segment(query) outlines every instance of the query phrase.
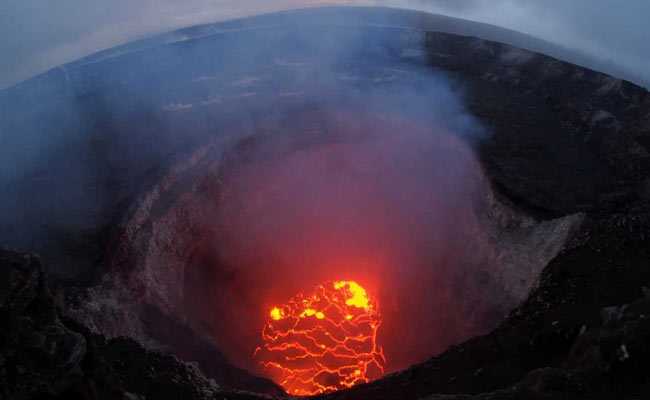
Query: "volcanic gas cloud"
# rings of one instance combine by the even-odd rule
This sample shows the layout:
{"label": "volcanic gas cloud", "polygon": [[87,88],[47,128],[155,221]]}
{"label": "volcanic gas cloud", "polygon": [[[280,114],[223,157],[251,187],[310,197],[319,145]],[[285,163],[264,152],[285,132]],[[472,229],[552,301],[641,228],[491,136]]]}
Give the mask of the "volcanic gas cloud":
{"label": "volcanic gas cloud", "polygon": [[299,293],[284,305],[272,307],[262,332],[263,344],[255,350],[255,356],[268,372],[288,393],[298,395],[311,395],[343,389],[383,376],[385,360],[382,348],[377,344],[377,335],[381,322],[378,306],[361,285],[354,281],[332,281],[317,286],[311,295]]}
{"label": "volcanic gas cloud", "polygon": [[[217,182],[220,188],[210,199],[219,198],[218,216],[207,221],[219,221],[208,231],[203,251],[210,253],[197,265],[214,265],[214,272],[196,278],[198,282],[215,282],[206,294],[216,299],[205,312],[213,317],[214,330],[227,355],[234,360],[251,360],[243,366],[269,376],[269,368],[260,369],[259,360],[251,359],[251,354],[260,341],[260,330],[265,326],[265,344],[272,343],[268,339],[289,328],[284,324],[298,324],[298,331],[320,322],[318,312],[331,317],[312,296],[311,288],[341,279],[358,282],[381,306],[382,324],[377,336],[386,354],[386,371],[393,371],[426,358],[469,332],[474,333],[483,309],[475,304],[489,285],[485,280],[485,250],[479,236],[481,229],[476,213],[481,189],[481,176],[470,149],[457,138],[443,131],[435,132],[399,118],[338,113],[325,116],[331,136],[285,135],[285,140],[269,137],[243,143],[228,159]],[[271,377],[289,389],[310,392],[353,383],[349,377],[337,382],[311,387],[295,386],[276,370]],[[304,300],[318,304],[311,305],[298,304],[300,296],[288,301],[298,293],[305,293]],[[340,306],[354,316],[363,310]],[[274,314],[287,317],[276,320],[268,313],[276,307]],[[313,294],[324,300],[323,288]],[[378,374],[372,373],[364,378],[371,379]],[[376,319],[371,312],[366,318]],[[296,349],[286,354],[297,355]],[[223,321],[229,321],[225,330]]]}
{"label": "volcanic gas cloud", "polygon": [[184,277],[186,310],[201,328],[209,331],[224,354],[237,365],[274,380],[291,394],[312,394],[337,390],[372,380],[425,359],[466,338],[484,332],[501,314],[500,286],[492,277],[493,258],[481,215],[485,215],[486,183],[466,133],[475,124],[446,85],[430,83],[399,92],[371,94],[289,110],[263,127],[268,130],[236,141],[187,197],[197,204],[187,210],[200,210],[195,219],[204,225],[194,228],[198,241],[192,241],[191,258]]}

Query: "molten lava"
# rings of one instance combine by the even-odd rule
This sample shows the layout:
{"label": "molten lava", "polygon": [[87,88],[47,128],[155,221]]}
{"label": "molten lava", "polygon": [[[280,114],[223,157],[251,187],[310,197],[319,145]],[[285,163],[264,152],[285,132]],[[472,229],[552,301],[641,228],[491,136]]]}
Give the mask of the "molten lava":
{"label": "molten lava", "polygon": [[335,281],[318,285],[310,296],[299,294],[289,300],[287,304],[270,308],[268,319],[262,331],[263,344],[256,349],[254,355],[270,376],[291,395],[311,395],[343,389],[378,378],[384,374],[385,359],[382,348],[377,344],[377,334],[381,321],[377,303],[370,298],[364,288],[355,281]]}

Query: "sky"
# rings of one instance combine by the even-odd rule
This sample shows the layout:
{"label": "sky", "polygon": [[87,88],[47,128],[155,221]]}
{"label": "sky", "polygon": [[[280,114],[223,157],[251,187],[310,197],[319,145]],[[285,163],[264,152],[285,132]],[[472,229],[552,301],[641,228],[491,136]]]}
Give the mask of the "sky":
{"label": "sky", "polygon": [[273,11],[310,6],[335,5],[374,5],[418,9],[487,23],[515,30],[570,48],[577,49],[594,57],[610,61],[644,81],[650,81],[650,24],[646,23],[650,15],[650,0],[183,0],[56,0],[3,0],[0,4],[0,88],[7,87],[58,65],[72,61],[97,51],[134,40],[183,27]]}

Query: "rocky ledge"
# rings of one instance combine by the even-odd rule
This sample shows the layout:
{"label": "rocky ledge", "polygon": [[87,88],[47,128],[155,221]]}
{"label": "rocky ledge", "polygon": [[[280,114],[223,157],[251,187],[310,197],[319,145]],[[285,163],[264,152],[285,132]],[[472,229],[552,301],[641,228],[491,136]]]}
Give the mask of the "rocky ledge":
{"label": "rocky ledge", "polygon": [[183,362],[172,355],[146,349],[132,339],[122,337],[107,340],[101,335],[95,334],[85,327],[63,316],[62,297],[48,288],[41,263],[37,256],[10,251],[0,250],[0,347],[0,399],[122,399],[126,400],[147,399],[228,399],[232,400],[263,399],[268,397],[261,395],[223,389],[212,380],[205,377],[196,364]]}

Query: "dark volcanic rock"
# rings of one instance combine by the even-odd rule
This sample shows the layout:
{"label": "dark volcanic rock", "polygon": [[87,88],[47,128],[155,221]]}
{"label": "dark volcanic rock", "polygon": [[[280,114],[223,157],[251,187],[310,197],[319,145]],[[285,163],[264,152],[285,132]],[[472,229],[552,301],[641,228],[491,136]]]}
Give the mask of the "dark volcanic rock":
{"label": "dark volcanic rock", "polygon": [[431,65],[449,72],[465,90],[467,103],[471,111],[490,127],[492,136],[481,144],[480,153],[489,174],[496,186],[522,206],[528,205],[530,211],[539,215],[562,215],[579,211],[613,211],[630,202],[648,200],[647,189],[650,164],[649,148],[650,124],[644,121],[650,114],[650,98],[647,91],[630,83],[527,51],[502,44],[464,37],[454,37],[441,33],[428,32],[427,49]]}
{"label": "dark volcanic rock", "polygon": [[182,362],[172,355],[147,350],[132,339],[118,338],[107,340],[102,336],[92,333],[85,327],[71,320],[61,317],[56,298],[49,292],[38,257],[30,255],[0,250],[0,327],[0,399],[7,399],[239,399],[261,399],[265,396],[223,390],[212,380],[207,379],[195,365]]}
{"label": "dark volcanic rock", "polygon": [[557,256],[543,272],[538,288],[533,291],[526,302],[517,308],[493,333],[467,341],[422,364],[372,383],[324,397],[328,399],[369,399],[420,398],[433,393],[474,393],[476,398],[513,399],[517,398],[536,399],[582,398],[586,399],[641,398],[650,392],[650,300],[646,286],[650,283],[650,269],[647,265],[650,254],[650,213],[593,218],[574,239],[571,245]]}
{"label": "dark volcanic rock", "polygon": [[[197,365],[206,376],[214,380],[221,386],[235,389],[280,396],[284,394],[283,390],[270,380],[253,375],[247,371],[233,366],[223,353],[218,350],[214,342],[199,335],[188,326],[181,323],[176,319],[164,314],[154,306],[146,305],[142,313],[143,325],[148,336],[155,337],[157,341],[183,360],[190,360]],[[155,329],[156,333],[149,331]]]}
{"label": "dark volcanic rock", "polygon": [[87,343],[82,335],[67,328],[58,317],[54,300],[47,287],[41,268],[40,261],[32,255],[0,252],[0,280],[3,284],[0,301],[0,324],[3,328],[0,332],[0,394],[14,398],[32,398],[43,393],[58,393],[65,390],[65,381],[74,381],[80,372],[79,368],[87,350]]}

